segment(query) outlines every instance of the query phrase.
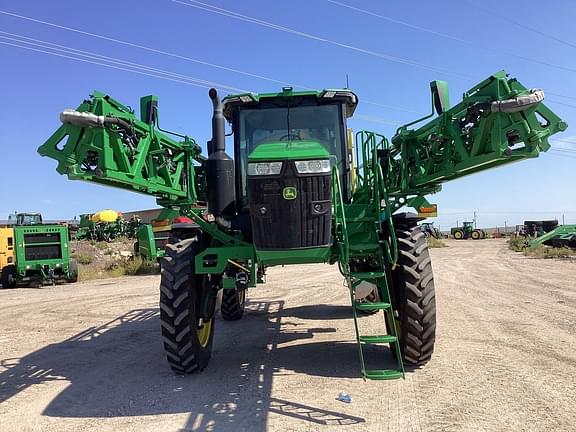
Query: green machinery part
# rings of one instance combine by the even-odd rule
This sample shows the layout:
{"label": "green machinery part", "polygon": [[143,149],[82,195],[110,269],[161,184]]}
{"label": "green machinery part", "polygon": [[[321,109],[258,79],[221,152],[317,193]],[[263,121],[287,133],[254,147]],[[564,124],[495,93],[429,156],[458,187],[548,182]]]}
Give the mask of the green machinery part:
{"label": "green machinery part", "polygon": [[[159,129],[156,97],[142,97],[140,119],[129,109],[105,94],[97,92],[74,111],[66,111],[61,114],[62,125],[39,149],[40,154],[58,161],[57,171],[70,177],[156,196],[159,205],[175,209],[192,220],[197,230],[208,240],[194,257],[196,275],[223,275],[223,288],[234,288],[225,274],[230,265],[245,269],[249,275],[248,287],[256,285],[256,268],[261,264],[293,264],[309,262],[338,262],[350,288],[353,313],[363,377],[373,379],[401,378],[404,374],[401,362],[395,370],[367,370],[364,365],[363,345],[373,343],[389,343],[400,360],[400,350],[391,305],[388,271],[396,268],[399,258],[394,215],[402,206],[414,207],[422,213],[432,208],[425,196],[439,191],[442,183],[490,168],[538,156],[539,152],[549,150],[548,138],[568,126],[542,103],[544,96],[542,90],[528,89],[502,71],[491,76],[465,93],[461,102],[450,109],[446,82],[434,81],[431,85],[433,110],[430,115],[401,127],[390,141],[382,135],[369,131],[356,133],[355,158],[351,139],[346,145],[357,165],[350,167],[351,173],[335,165],[331,170],[333,244],[327,247],[271,251],[260,251],[255,248],[251,235],[240,229],[227,229],[205,208],[206,190],[205,170],[206,160],[200,153],[200,147],[188,136],[177,142]],[[352,117],[357,101],[356,97],[349,89],[299,92],[286,87],[281,93],[236,95],[227,97],[224,112],[228,106],[252,106],[268,101],[285,103],[306,99],[318,104],[339,103],[344,117]],[[310,141],[298,150],[280,139],[277,146],[253,151],[248,157],[257,158],[315,159],[332,156]],[[383,310],[389,334],[385,336],[362,335],[356,318],[357,312]],[[377,288],[380,301],[363,304],[353,294],[367,284]],[[284,200],[297,197],[295,189],[284,192]],[[420,128],[414,125],[427,120]]]}
{"label": "green machinery part", "polygon": [[41,155],[50,157],[58,161],[57,172],[67,175],[71,179],[78,179],[130,190],[141,193],[156,196],[160,205],[170,205],[175,202],[183,205],[192,204],[202,197],[204,181],[202,169],[195,168],[195,162],[202,164],[204,159],[200,154],[201,150],[194,140],[185,136],[182,141],[173,140],[159,130],[156,100],[152,95],[141,99],[141,119],[136,118],[133,111],[107,95],[95,91],[90,100],[83,102],[75,111],[67,110],[61,113],[60,118],[63,124],[38,150]]}
{"label": "green machinery part", "polygon": [[134,251],[135,255],[149,261],[153,261],[157,260],[165,255],[165,246],[169,239],[172,221],[180,214],[177,210],[164,208],[160,213],[157,218],[150,223],[142,224],[138,228],[136,236],[136,241],[134,245]]}
{"label": "green machinery part", "polygon": [[557,247],[567,247],[576,248],[576,225],[562,225],[534,239],[529,240],[528,244],[530,248],[545,244]]}
{"label": "green machinery part", "polygon": [[[490,168],[525,159],[537,157],[540,151],[547,151],[550,147],[547,140],[551,135],[565,130],[568,126],[534,96],[538,91],[527,89],[515,79],[509,79],[504,71],[500,71],[464,93],[463,101],[451,108],[447,108],[446,83],[439,81],[431,83],[433,108],[438,113],[437,117],[415,130],[411,126],[432,117],[434,113],[399,128],[391,143],[382,135],[367,131],[357,134],[357,153],[361,142],[377,147],[387,191],[394,209],[407,205],[417,208],[426,204],[425,195],[440,191],[442,183]],[[130,109],[101,92],[94,92],[90,100],[83,102],[75,111],[67,110],[61,114],[62,125],[38,150],[40,154],[58,160],[57,171],[74,180],[84,180],[156,196],[160,205],[171,207],[186,207],[205,200],[204,158],[200,148],[192,138],[184,137],[183,141],[176,141],[159,131],[156,98],[150,95],[141,99],[141,120]]]}
{"label": "green machinery part", "polygon": [[136,237],[141,225],[140,221],[134,218],[129,220],[124,219],[121,215],[113,222],[102,221],[96,222],[90,219],[91,214],[82,214],[80,217],[80,223],[74,235],[75,240],[86,240],[111,242],[120,237],[125,237],[131,239]]}
{"label": "green machinery part", "polygon": [[[12,283],[41,283],[59,281],[76,282],[78,275],[78,270],[75,260],[70,257],[70,251],[67,226],[62,225],[25,225],[14,227],[14,265],[10,270]],[[3,274],[7,271],[4,267]]]}
{"label": "green machinery part", "polygon": [[136,256],[139,256],[148,261],[153,261],[164,256],[164,247],[168,240],[170,232],[170,225],[168,225],[162,230],[154,230],[153,224],[143,224],[139,229],[137,233],[137,240],[134,245],[134,252]]}
{"label": "green machinery part", "polygon": [[[520,160],[537,157],[540,151],[547,151],[550,147],[547,139],[553,134],[567,129],[567,124],[562,121],[543,104],[543,91],[527,89],[515,79],[509,79],[505,72],[500,71],[464,93],[462,102],[448,109],[446,104],[445,83],[436,81],[431,84],[433,108],[439,116],[417,129],[410,129],[416,122],[410,123],[399,128],[392,140],[392,145],[388,152],[385,174],[390,195],[421,195],[425,192],[437,192],[441,183],[490,168]],[[429,119],[434,113],[417,121]]]}

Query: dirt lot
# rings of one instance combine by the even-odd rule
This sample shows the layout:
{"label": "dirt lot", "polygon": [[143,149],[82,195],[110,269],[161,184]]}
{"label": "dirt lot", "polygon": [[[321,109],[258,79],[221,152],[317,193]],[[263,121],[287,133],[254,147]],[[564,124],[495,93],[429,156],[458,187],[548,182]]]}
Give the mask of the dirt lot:
{"label": "dirt lot", "polygon": [[[334,267],[316,265],[270,269],[267,284],[251,291],[249,311],[241,322],[218,321],[213,361],[203,374],[183,378],[174,376],[166,367],[160,341],[157,302],[158,276],[128,277],[37,289],[0,290],[0,431],[255,431],[334,431],[576,431],[576,263],[530,259],[507,250],[503,240],[448,242],[449,248],[432,250],[439,316],[436,352],[431,363],[419,371],[408,373],[405,381],[364,382],[358,376],[358,363],[347,294]],[[335,399],[342,389],[352,395],[353,404],[345,404]],[[375,322],[372,317],[362,319],[362,325],[372,327]],[[391,363],[387,352],[381,362]]]}

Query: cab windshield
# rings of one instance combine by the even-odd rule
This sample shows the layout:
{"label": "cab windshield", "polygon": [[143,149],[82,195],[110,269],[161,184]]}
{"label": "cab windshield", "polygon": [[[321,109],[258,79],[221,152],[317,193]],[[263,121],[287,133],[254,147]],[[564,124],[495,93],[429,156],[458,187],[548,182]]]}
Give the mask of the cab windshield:
{"label": "cab windshield", "polygon": [[320,106],[305,106],[258,109],[241,109],[239,118],[240,146],[243,154],[249,154],[258,146],[265,143],[283,142],[314,141],[323,145],[329,153],[340,160],[342,151],[340,105],[322,105]]}
{"label": "cab windshield", "polygon": [[329,104],[325,105],[301,105],[289,107],[277,107],[273,106],[259,109],[241,109],[238,118],[238,152],[236,156],[240,164],[240,175],[239,182],[242,204],[246,205],[246,173],[248,157],[259,145],[274,143],[290,143],[293,149],[299,143],[312,141],[320,143],[335,158],[338,169],[342,171],[343,152],[345,146],[343,140],[343,123],[340,104]]}
{"label": "cab windshield", "polygon": [[17,224],[20,225],[33,225],[40,224],[42,223],[42,219],[40,215],[38,214],[18,214],[17,217]]}

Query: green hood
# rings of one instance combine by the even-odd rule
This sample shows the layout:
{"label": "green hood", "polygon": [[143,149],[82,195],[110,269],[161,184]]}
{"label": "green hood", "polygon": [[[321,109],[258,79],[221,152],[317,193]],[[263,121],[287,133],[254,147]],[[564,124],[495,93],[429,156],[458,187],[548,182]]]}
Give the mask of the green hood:
{"label": "green hood", "polygon": [[248,156],[248,160],[252,162],[261,161],[288,160],[325,159],[329,158],[330,154],[323,145],[315,141],[296,141],[288,142],[282,141],[278,142],[267,143],[258,145]]}

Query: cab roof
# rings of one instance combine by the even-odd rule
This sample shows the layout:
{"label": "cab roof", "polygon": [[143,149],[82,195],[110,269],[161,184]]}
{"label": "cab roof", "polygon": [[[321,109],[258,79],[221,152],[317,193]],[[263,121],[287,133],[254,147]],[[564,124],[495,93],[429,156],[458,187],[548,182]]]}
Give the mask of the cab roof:
{"label": "cab roof", "polygon": [[231,95],[226,96],[223,100],[223,113],[227,120],[231,122],[233,113],[238,107],[251,107],[256,106],[262,102],[268,100],[291,98],[315,98],[321,103],[333,103],[337,102],[346,104],[346,117],[352,117],[358,103],[358,98],[356,94],[348,89],[332,89],[300,91],[293,91],[292,87],[284,87],[281,92],[273,93],[247,93]]}

